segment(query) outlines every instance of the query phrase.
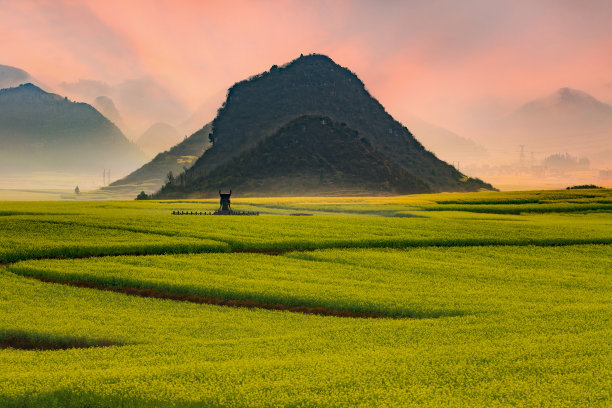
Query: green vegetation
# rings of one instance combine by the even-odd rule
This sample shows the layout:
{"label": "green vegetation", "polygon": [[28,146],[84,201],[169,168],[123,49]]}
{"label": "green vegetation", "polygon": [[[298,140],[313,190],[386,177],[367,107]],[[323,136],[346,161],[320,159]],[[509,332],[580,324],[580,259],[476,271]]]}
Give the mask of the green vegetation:
{"label": "green vegetation", "polygon": [[581,185],[569,186],[565,189],[571,190],[569,189],[591,189],[602,188],[602,187],[591,184],[587,184],[589,185]]}
{"label": "green vegetation", "polygon": [[477,194],[467,193],[448,193],[375,199],[361,200],[350,199],[342,200],[336,197],[335,202],[310,199],[304,202],[297,200],[281,201],[275,202],[265,201],[258,204],[270,208],[291,208],[296,210],[313,211],[326,211],[377,215],[396,216],[409,213],[420,214],[414,211],[461,211],[479,213],[505,214],[542,213],[562,213],[575,212],[579,213],[594,212],[612,212],[612,195],[609,189],[595,189],[593,190],[539,191],[523,192],[482,192]]}
{"label": "green vegetation", "polygon": [[3,232],[0,236],[0,263],[7,263],[22,259],[43,258],[68,258],[86,256],[95,256],[119,254],[149,254],[166,253],[224,251],[228,250],[227,244],[206,239],[187,237],[178,240],[164,234],[149,234],[127,229],[120,229],[107,225],[100,224],[96,226],[83,223],[69,221],[70,216],[63,215],[60,219],[51,217],[37,216],[10,216],[0,217],[0,227]]}
{"label": "green vegetation", "polygon": [[[43,257],[66,257],[114,254],[144,254],[188,252],[265,251],[272,252],[329,248],[400,248],[420,246],[527,245],[612,244],[610,208],[611,189],[529,193],[522,198],[516,193],[462,193],[370,198],[248,199],[233,200],[233,209],[280,215],[273,217],[252,217],[247,220],[237,217],[170,216],[172,210],[212,211],[218,208],[218,200],[189,201],[73,202],[3,202],[0,206],[0,263]],[[490,201],[499,202],[507,200],[509,204],[494,204],[494,209],[517,215],[486,214],[492,212],[487,204],[470,204]],[[524,211],[539,206],[544,210],[569,211],[546,214]],[[289,213],[311,211],[317,217],[290,217]],[[516,204],[531,199],[530,194],[537,194],[542,203]],[[466,201],[464,206],[438,203]]]}
{"label": "green vegetation", "polygon": [[402,167],[388,160],[374,149],[370,143],[344,124],[336,123],[329,118],[316,116],[301,116],[283,127],[273,135],[261,142],[257,146],[235,158],[226,164],[222,164],[194,183],[187,183],[190,172],[162,189],[161,194],[169,190],[185,195],[195,193],[210,196],[216,195],[219,186],[232,186],[234,190],[246,192],[250,197],[267,192],[273,192],[277,195],[295,195],[316,194],[321,195],[342,192],[347,195],[372,194],[376,192],[380,194],[416,192],[429,192],[429,186],[411,175]]}
{"label": "green vegetation", "polygon": [[2,330],[0,333],[0,349],[37,350],[62,350],[76,348],[101,347],[119,345],[119,343],[113,341],[96,339],[78,338],[67,336],[61,337],[49,336],[31,331],[24,331]]}
{"label": "green vegetation", "polygon": [[[261,211],[260,217],[172,216],[172,209],[209,211],[218,207],[218,200],[0,203],[0,319],[0,406],[75,407],[330,406],[450,407],[465,406],[609,406],[611,401],[612,239],[611,189],[545,192],[448,194],[388,197],[249,198],[232,200],[233,209]],[[189,302],[191,296],[379,314],[388,319],[348,318],[254,308],[219,306]],[[298,208],[310,211],[314,217],[290,217]],[[476,211],[493,206],[509,210],[502,214]],[[138,290],[159,294],[162,299],[138,297]],[[523,210],[536,207],[557,208],[554,212]]]}

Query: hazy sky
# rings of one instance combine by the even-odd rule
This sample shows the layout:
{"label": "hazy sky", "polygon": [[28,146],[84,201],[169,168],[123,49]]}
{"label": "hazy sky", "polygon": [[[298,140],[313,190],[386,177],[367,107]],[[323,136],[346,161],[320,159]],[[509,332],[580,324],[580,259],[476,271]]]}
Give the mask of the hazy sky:
{"label": "hazy sky", "polygon": [[0,63],[21,68],[60,91],[60,84],[92,79],[112,85],[135,79],[158,84],[188,109],[193,110],[211,98],[216,102],[230,85],[249,76],[308,53],[323,53],[355,72],[374,96],[397,118],[412,112],[432,122],[460,131],[467,129],[474,118],[484,115],[500,115],[530,99],[544,95],[564,86],[582,89],[607,102],[612,102],[612,1],[523,0],[323,1],[267,1],[136,1],[0,0]]}

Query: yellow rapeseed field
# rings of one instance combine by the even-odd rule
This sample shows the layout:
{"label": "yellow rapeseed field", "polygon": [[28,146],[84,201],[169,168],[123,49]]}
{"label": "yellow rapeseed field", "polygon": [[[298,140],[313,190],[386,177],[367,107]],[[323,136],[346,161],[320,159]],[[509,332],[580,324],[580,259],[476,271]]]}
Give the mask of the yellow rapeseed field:
{"label": "yellow rapeseed field", "polygon": [[104,202],[0,202],[0,407],[192,407],[347,406],[430,407],[503,406],[608,407],[612,402],[612,195],[611,189],[537,192],[437,194],[399,197],[275,198],[232,200],[234,209],[260,212],[259,217],[237,216],[172,215],[172,211],[212,211],[219,205],[215,200]]}

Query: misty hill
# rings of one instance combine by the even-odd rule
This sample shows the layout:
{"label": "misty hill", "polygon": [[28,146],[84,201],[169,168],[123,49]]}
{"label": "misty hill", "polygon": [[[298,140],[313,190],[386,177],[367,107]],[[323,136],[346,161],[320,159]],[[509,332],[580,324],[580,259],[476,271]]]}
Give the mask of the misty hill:
{"label": "misty hill", "polygon": [[429,186],[409,173],[402,167],[388,160],[370,144],[368,140],[359,136],[358,132],[328,118],[316,116],[302,116],[292,121],[267,138],[228,162],[217,167],[195,183],[187,183],[186,175],[182,174],[171,184],[164,187],[161,193],[170,196],[215,196],[219,187],[232,188],[240,192],[241,197],[266,194],[289,195],[346,194],[354,195],[369,194],[396,194],[431,191]]}
{"label": "misty hill", "polygon": [[535,118],[541,119],[543,115],[556,115],[555,118],[560,119],[560,114],[580,115],[583,117],[587,116],[599,117],[599,115],[608,115],[612,114],[612,106],[602,102],[585,92],[578,90],[565,87],[559,89],[554,93],[544,97],[527,103],[517,110],[517,114],[527,118],[531,116]]}
{"label": "misty hill", "polygon": [[159,122],[154,124],[145,131],[135,142],[148,155],[153,156],[160,152],[164,152],[181,141],[182,137],[176,128],[166,123]]}
{"label": "misty hill", "polygon": [[105,189],[118,189],[133,191],[132,197],[142,191],[149,193],[156,191],[165,183],[168,173],[179,174],[187,168],[191,167],[196,160],[203,154],[210,144],[208,137],[212,127],[210,123],[167,151],[162,152],[156,155],[152,160],[123,178],[112,183]]}
{"label": "misty hill", "polygon": [[116,126],[89,104],[76,103],[58,95],[46,92],[32,84],[25,84],[18,87],[0,90],[0,142],[2,146],[0,153],[3,171],[14,171],[18,172],[44,170],[90,172],[98,173],[103,168],[112,168],[118,173],[134,167],[143,160],[143,154],[136,146],[130,143]]}
{"label": "misty hill", "polygon": [[[598,100],[585,92],[568,88],[561,88],[552,94],[532,101],[522,106],[503,122],[500,130],[504,136],[517,144],[524,144],[527,151],[535,151],[545,154],[563,153],[568,152],[574,155],[592,157],[597,157],[600,152],[612,148],[612,106]],[[607,157],[607,162],[612,161],[612,157]]]}
{"label": "misty hill", "polygon": [[[172,89],[168,89],[151,77],[143,77],[130,79],[114,84],[110,84],[102,81],[81,79],[75,82],[64,82],[59,85],[63,93],[76,99],[91,102],[100,95],[104,95],[112,99],[119,108],[127,130],[138,129],[137,133],[129,136],[137,137],[142,130],[147,128],[152,123],[160,121],[173,124],[181,121],[190,114],[179,98],[175,94]],[[197,129],[206,122],[202,122]]]}
{"label": "misty hill", "polygon": [[487,159],[488,154],[485,148],[471,139],[459,135],[447,129],[428,122],[412,115],[403,116],[403,121],[409,128],[415,134],[426,149],[432,152],[439,158],[447,162],[464,163],[462,164],[475,163],[479,163]]}
{"label": "misty hill", "polygon": [[[213,133],[214,143],[186,174],[187,184],[200,182],[218,166],[226,163],[253,148],[260,142],[274,134],[284,125],[301,116],[308,115],[328,117],[335,122],[344,123],[355,131],[390,162],[399,166],[416,178],[427,184],[432,191],[470,191],[491,187],[478,180],[468,179],[451,166],[441,161],[423,147],[402,124],[394,120],[368,92],[357,76],[347,69],[336,64],[328,57],[321,55],[310,55],[301,57],[282,67],[273,66],[271,70],[236,84],[229,89],[227,98],[213,122]],[[199,191],[198,185],[185,185],[186,191]],[[170,190],[159,195],[169,194]]]}
{"label": "misty hill", "polygon": [[115,124],[125,135],[126,127],[122,117],[112,99],[106,96],[99,96],[95,98],[93,105],[99,112]]}

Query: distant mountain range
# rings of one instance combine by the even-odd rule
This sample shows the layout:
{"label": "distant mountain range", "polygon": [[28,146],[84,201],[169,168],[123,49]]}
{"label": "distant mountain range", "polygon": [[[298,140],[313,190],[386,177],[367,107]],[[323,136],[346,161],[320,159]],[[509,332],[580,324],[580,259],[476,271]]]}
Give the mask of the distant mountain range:
{"label": "distant mountain range", "polygon": [[602,102],[585,92],[569,88],[561,88],[554,93],[527,103],[499,123],[497,132],[501,137],[499,141],[510,140],[516,145],[521,144],[525,146],[526,151],[535,151],[544,156],[555,153],[563,153],[568,152],[575,156],[586,156],[591,159],[591,163],[603,165],[612,163],[612,106]]}
{"label": "distant mountain range", "polygon": [[65,97],[46,92],[31,83],[27,83],[14,88],[0,89],[0,142],[2,146],[0,150],[1,168],[4,172],[22,172],[46,170],[97,173],[110,168],[117,173],[133,168],[143,161],[144,155],[134,144],[130,143],[116,126],[93,107],[85,103],[72,102]]}
{"label": "distant mountain range", "polygon": [[[295,194],[294,189],[300,194],[341,193],[348,188],[358,189],[361,194],[434,191],[473,191],[493,188],[482,181],[467,177],[425,149],[402,124],[393,119],[376,99],[367,92],[363,84],[355,74],[333,62],[328,56],[310,55],[301,57],[282,67],[274,66],[268,71],[236,84],[229,89],[226,100],[213,122],[213,144],[187,172],[166,185],[155,197],[214,196],[220,187],[227,188],[229,182],[238,183],[243,187],[241,194]],[[286,175],[288,179],[295,176],[294,167],[302,169],[311,181],[299,187],[290,186],[280,189],[264,170],[268,163],[273,166],[277,181]],[[347,158],[346,151],[356,154],[359,164],[344,168],[332,157]],[[310,135],[295,136],[295,123],[314,132]],[[330,121],[329,127],[318,128],[313,121]],[[288,152],[288,140],[295,140],[295,152]],[[240,181],[231,178],[233,173],[240,174]],[[317,145],[327,148],[325,156]],[[372,168],[373,177],[367,174],[367,168]],[[380,171],[382,167],[387,167],[387,173]],[[326,137],[339,139],[322,141]],[[331,176],[334,167],[336,176]],[[356,173],[346,171],[353,168]],[[313,163],[301,163],[305,160]]]}
{"label": "distant mountain range", "polygon": [[156,155],[152,160],[123,178],[111,183],[107,190],[113,190],[130,191],[135,195],[144,190],[148,194],[155,192],[167,181],[167,177],[170,172],[177,176],[187,168],[190,168],[193,164],[204,152],[210,145],[208,136],[212,130],[212,125],[209,123],[189,137],[185,139],[167,151],[164,151]]}
{"label": "distant mountain range", "polygon": [[[175,124],[185,120],[190,114],[179,98],[172,92],[154,79],[149,77],[126,80],[116,84],[111,84],[96,80],[86,80],[82,79],[74,82],[64,82],[59,85],[59,89],[65,94],[76,99],[92,103],[100,96],[106,96],[112,100],[121,114],[125,123],[124,129],[129,132],[128,137],[134,139],[138,136],[153,123],[160,122]],[[191,132],[198,128],[192,128]]]}

